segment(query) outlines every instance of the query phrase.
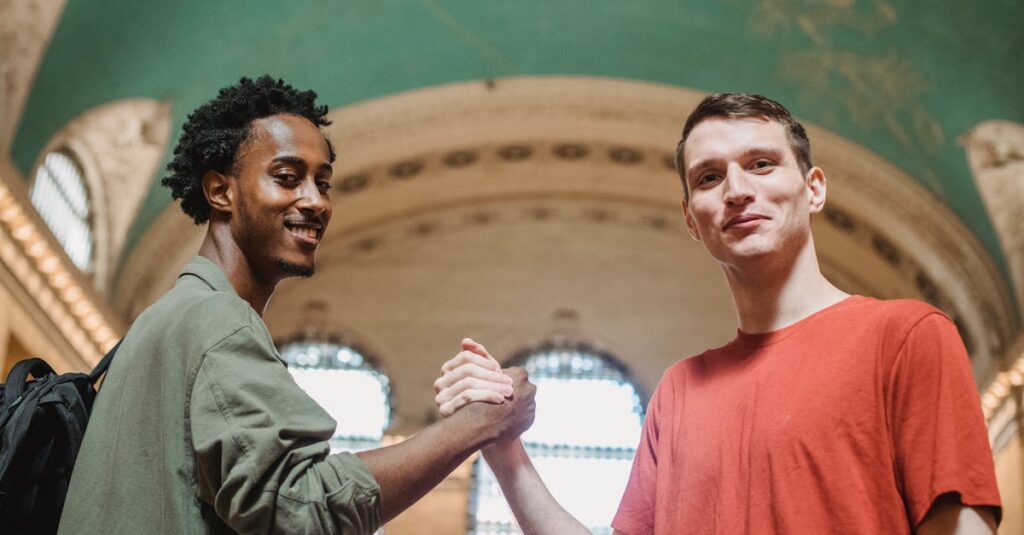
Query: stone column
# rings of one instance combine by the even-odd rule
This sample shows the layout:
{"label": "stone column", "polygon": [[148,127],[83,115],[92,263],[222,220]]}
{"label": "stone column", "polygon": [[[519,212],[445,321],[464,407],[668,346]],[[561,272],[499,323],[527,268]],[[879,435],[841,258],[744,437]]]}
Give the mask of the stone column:
{"label": "stone column", "polygon": [[960,140],[965,147],[974,179],[992,221],[1009,268],[1010,274],[1015,290],[1015,298],[1019,314],[1024,316],[1024,124],[1001,120],[981,122]]}

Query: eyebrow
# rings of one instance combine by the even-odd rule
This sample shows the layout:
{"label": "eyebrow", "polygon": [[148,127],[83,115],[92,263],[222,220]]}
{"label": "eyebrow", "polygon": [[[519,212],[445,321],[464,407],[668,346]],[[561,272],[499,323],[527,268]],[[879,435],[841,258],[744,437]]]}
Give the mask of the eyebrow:
{"label": "eyebrow", "polygon": [[[274,158],[270,163],[282,163],[294,165],[300,165],[304,166],[308,163],[303,159],[296,156],[289,156],[279,156]],[[329,171],[333,173],[333,167],[328,163],[323,163],[317,168],[320,169]]]}
{"label": "eyebrow", "polygon": [[[775,147],[767,146],[755,146],[745,150],[739,155],[739,159],[745,159],[755,155],[770,155],[780,157],[785,152]],[[721,158],[709,158],[699,161],[688,169],[686,173],[688,179],[694,173],[721,161]]]}

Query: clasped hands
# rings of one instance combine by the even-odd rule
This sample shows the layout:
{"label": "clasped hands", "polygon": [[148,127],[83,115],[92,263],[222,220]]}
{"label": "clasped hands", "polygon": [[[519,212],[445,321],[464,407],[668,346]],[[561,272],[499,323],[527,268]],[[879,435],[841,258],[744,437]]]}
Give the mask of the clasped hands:
{"label": "clasped hands", "polygon": [[526,370],[518,367],[502,370],[500,365],[488,352],[484,346],[467,337],[461,341],[462,350],[441,367],[442,375],[434,382],[435,400],[442,418],[450,416],[460,409],[479,411],[481,416],[493,424],[493,443],[509,442],[517,438],[533,423],[535,411],[534,399],[536,388],[528,379]]}

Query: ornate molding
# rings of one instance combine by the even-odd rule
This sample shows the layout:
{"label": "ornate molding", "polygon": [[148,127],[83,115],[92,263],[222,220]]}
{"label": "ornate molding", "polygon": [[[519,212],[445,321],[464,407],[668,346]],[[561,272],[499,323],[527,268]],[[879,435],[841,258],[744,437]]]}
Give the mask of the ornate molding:
{"label": "ornate molding", "polygon": [[[815,147],[815,158],[828,172],[830,180],[830,203],[833,199],[863,221],[870,221],[876,229],[884,229],[883,237],[917,265],[907,266],[922,297],[941,307],[957,319],[962,332],[974,342],[975,373],[981,384],[986,384],[1002,366],[999,362],[1018,332],[1020,320],[1010,295],[1009,286],[984,248],[951,211],[921,185],[890,164],[863,148],[821,129],[809,127]],[[977,360],[985,362],[980,368]]]}
{"label": "ornate molding", "polygon": [[997,234],[1015,286],[1018,313],[1024,315],[1024,218],[1021,211],[1024,206],[1024,124],[1007,121],[986,121],[978,125],[960,139],[965,148],[973,176]]}
{"label": "ornate molding", "polygon": [[26,99],[45,49],[63,11],[65,0],[0,0],[0,50],[0,155],[8,153]]}
{"label": "ornate molding", "polygon": [[180,270],[191,258],[197,254],[205,233],[206,225],[197,225],[183,213],[177,203],[173,203],[162,212],[137,243],[121,270],[116,282],[111,287],[108,298],[113,309],[123,318],[131,322],[148,306],[172,287]]}
{"label": "ornate molding", "polygon": [[1011,363],[1005,371],[1000,372],[982,394],[982,407],[989,429],[990,440],[994,452],[999,453],[1019,430],[1024,412],[1024,336],[1021,336],[1014,345],[1014,349],[1008,353],[1015,358],[1009,359]]}
{"label": "ornate molding", "polygon": [[152,184],[152,180],[163,157],[170,134],[170,104],[150,99],[127,99],[109,103],[89,110],[69,123],[50,140],[40,154],[44,155],[53,150],[63,148],[74,154],[82,166],[90,195],[93,217],[92,223],[95,243],[94,264],[95,285],[101,293],[107,294],[111,277],[132,222]]}
{"label": "ornate molding", "polygon": [[117,341],[123,330],[101,299],[94,293],[33,211],[23,208],[28,202],[22,193],[12,190],[0,179],[0,260],[15,277],[55,328],[53,332],[63,337],[76,352],[82,369],[95,365],[103,354]]}

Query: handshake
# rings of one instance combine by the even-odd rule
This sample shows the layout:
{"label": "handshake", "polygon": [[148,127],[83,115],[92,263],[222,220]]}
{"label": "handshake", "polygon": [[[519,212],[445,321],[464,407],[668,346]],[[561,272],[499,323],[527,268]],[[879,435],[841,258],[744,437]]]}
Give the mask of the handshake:
{"label": "handshake", "polygon": [[475,416],[489,423],[490,438],[487,443],[507,443],[516,439],[532,425],[535,413],[535,398],[536,387],[528,381],[527,372],[522,368],[510,368],[502,371],[500,364],[489,354],[484,346],[467,337],[461,341],[462,350],[442,366],[442,375],[434,382],[435,401],[442,417],[446,418],[460,410],[473,411]]}
{"label": "handshake", "polygon": [[537,472],[518,437],[534,423],[536,386],[528,381],[526,369],[520,368],[501,369],[500,365],[481,344],[467,338],[462,341],[462,350],[442,366],[442,376],[434,382],[435,401],[443,418],[449,417],[458,412],[474,411],[470,418],[481,418],[479,423],[488,435],[481,450],[485,460],[491,468],[514,515],[521,530],[527,535],[590,535],[590,531],[555,500]]}

